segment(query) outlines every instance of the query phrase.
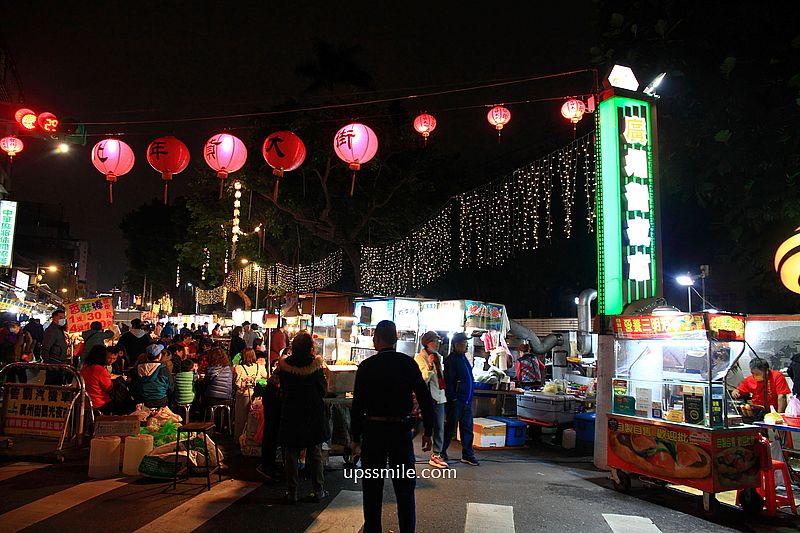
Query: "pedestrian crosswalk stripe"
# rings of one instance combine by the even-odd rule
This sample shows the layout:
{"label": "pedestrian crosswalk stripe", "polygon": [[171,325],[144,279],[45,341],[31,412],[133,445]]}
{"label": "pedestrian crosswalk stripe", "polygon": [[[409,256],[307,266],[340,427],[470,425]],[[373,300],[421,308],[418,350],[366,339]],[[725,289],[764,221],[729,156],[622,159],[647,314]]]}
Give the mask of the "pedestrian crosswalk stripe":
{"label": "pedestrian crosswalk stripe", "polygon": [[17,463],[13,463],[0,468],[0,482],[4,481],[7,479],[39,469],[49,466],[48,464],[36,463],[19,462]]}
{"label": "pedestrian crosswalk stripe", "polygon": [[76,485],[0,515],[0,524],[2,524],[2,530],[7,532],[18,531],[63,512],[73,507],[125,485],[128,481],[123,478],[114,478],[87,482]]}
{"label": "pedestrian crosswalk stripe", "polygon": [[645,517],[604,513],[603,516],[611,529],[615,533],[661,533],[661,530],[653,523],[651,519]]}
{"label": "pedestrian crosswalk stripe", "polygon": [[195,497],[140,528],[134,533],[157,533],[161,532],[178,533],[193,531],[238,500],[251,492],[262,484],[236,480],[226,480],[213,485],[211,490],[203,492]]}
{"label": "pedestrian crosswalk stripe", "polygon": [[464,530],[465,533],[485,533],[488,531],[495,533],[515,533],[513,510],[512,506],[478,503],[467,503],[467,509],[466,520]]}
{"label": "pedestrian crosswalk stripe", "polygon": [[326,532],[349,533],[356,533],[361,527],[363,523],[362,500],[362,493],[357,491],[352,491],[342,490],[318,516],[315,520],[305,531],[305,533],[321,533]]}

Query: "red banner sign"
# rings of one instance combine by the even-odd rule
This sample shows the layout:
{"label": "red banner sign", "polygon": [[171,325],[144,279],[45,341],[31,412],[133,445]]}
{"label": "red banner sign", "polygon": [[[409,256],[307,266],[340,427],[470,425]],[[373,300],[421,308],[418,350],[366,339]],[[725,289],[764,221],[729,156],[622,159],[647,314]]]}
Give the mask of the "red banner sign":
{"label": "red banner sign", "polygon": [[97,321],[101,322],[103,329],[109,328],[113,325],[114,317],[112,302],[112,298],[96,298],[70,303],[65,308],[66,314],[68,333],[79,333],[90,329],[91,323]]}
{"label": "red banner sign", "polygon": [[705,328],[702,314],[677,314],[673,315],[645,316],[616,316],[613,321],[614,331],[618,337],[632,339],[643,338],[692,338],[705,339]]}

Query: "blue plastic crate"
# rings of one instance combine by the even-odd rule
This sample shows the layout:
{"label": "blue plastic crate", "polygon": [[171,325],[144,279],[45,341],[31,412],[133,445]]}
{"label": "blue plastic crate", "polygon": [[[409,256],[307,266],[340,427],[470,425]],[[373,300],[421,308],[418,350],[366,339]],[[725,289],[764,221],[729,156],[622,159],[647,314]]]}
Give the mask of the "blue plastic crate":
{"label": "blue plastic crate", "polygon": [[581,441],[594,443],[595,439],[595,426],[596,412],[585,412],[576,414],[574,419],[573,426],[576,432],[576,436],[577,440]]}
{"label": "blue plastic crate", "polygon": [[524,446],[526,442],[527,425],[528,424],[517,419],[497,416],[490,416],[486,418],[506,423],[506,447],[520,446]]}

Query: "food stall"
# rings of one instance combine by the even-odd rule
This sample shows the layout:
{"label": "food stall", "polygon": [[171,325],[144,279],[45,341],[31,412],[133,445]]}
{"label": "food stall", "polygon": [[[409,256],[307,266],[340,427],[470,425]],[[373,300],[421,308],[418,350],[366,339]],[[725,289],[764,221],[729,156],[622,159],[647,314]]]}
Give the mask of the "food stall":
{"label": "food stall", "polygon": [[612,409],[607,421],[608,439],[608,464],[612,470],[612,479],[617,490],[626,491],[630,488],[630,474],[637,474],[659,483],[690,487],[703,492],[704,509],[711,512],[716,504],[715,493],[739,489],[743,508],[760,509],[759,498],[752,489],[759,484],[762,458],[768,454],[761,440],[759,428],[743,422],[729,393],[729,378],[744,350],[745,319],[743,315],[698,313],[692,314],[675,313],[655,316],[621,316],[612,318],[615,340],[615,369],[612,384]]}
{"label": "food stall", "polygon": [[421,330],[419,319],[422,307],[431,300],[411,298],[366,298],[355,300],[354,314],[356,322],[355,348],[352,352],[351,360],[358,363],[374,351],[372,336],[375,327],[381,320],[391,320],[395,322],[399,337],[397,345],[397,351],[412,356],[417,353],[417,345],[419,337],[426,330]]}

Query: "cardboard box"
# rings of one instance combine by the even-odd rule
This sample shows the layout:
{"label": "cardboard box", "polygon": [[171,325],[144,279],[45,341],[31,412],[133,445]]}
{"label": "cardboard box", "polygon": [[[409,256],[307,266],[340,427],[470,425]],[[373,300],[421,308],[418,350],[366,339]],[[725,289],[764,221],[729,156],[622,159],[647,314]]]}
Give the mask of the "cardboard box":
{"label": "cardboard box", "polygon": [[[483,418],[474,418],[473,423],[474,440],[473,445],[477,449],[486,448],[501,448],[506,446],[506,424],[500,421]],[[460,430],[457,436],[460,442]]]}

